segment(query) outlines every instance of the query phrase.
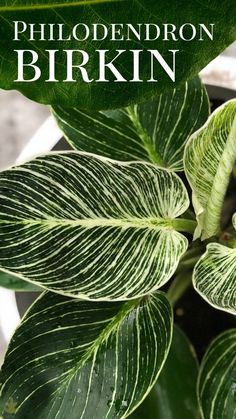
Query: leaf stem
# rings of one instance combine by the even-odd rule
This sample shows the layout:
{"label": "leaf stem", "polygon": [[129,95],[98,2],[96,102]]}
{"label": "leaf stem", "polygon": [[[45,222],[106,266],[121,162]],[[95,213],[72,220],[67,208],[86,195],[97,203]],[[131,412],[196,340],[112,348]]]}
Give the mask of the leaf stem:
{"label": "leaf stem", "polygon": [[180,219],[175,219],[172,221],[172,225],[177,231],[182,232],[189,233],[193,235],[195,230],[197,226],[197,222],[194,220],[188,219],[184,219],[178,218]]}
{"label": "leaf stem", "polygon": [[164,166],[163,161],[157,150],[154,147],[152,141],[150,137],[141,124],[139,119],[135,110],[136,108],[132,106],[131,108],[131,106],[127,108],[127,110],[128,114],[140,138],[141,139],[151,162],[160,166]]}
{"label": "leaf stem", "polygon": [[188,252],[182,258],[176,271],[176,276],[169,289],[167,293],[169,300],[172,303],[173,307],[176,303],[183,295],[192,284],[192,272],[194,267],[198,261],[205,249],[204,243],[200,243],[200,245],[190,248]]}
{"label": "leaf stem", "polygon": [[187,271],[178,274],[175,279],[172,283],[167,293],[167,296],[172,305],[175,306],[175,305],[179,299],[180,299],[190,286],[192,282],[192,271]]}

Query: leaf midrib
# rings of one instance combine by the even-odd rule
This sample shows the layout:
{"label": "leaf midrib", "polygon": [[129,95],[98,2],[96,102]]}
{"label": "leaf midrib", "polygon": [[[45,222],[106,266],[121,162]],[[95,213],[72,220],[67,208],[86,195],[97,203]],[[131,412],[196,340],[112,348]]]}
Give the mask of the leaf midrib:
{"label": "leaf midrib", "polygon": [[69,227],[67,226],[75,227],[88,228],[86,229],[101,227],[108,228],[112,228],[129,229],[127,228],[146,229],[160,231],[172,231],[183,232],[193,234],[196,228],[197,224],[195,220],[180,218],[135,218],[129,219],[96,218],[92,219],[81,219],[77,220],[57,219],[38,219],[18,220],[14,219],[14,221],[8,220],[0,220],[0,225],[18,224],[31,226],[38,225],[47,226],[48,228],[59,227]]}
{"label": "leaf midrib", "polygon": [[89,5],[93,5],[105,3],[108,3],[121,2],[126,0],[78,0],[78,1],[66,3],[62,2],[58,3],[39,4],[23,5],[14,5],[0,6],[0,12],[6,12],[25,11],[42,10],[47,9],[66,8],[80,6]]}
{"label": "leaf midrib", "polygon": [[143,145],[146,151],[151,162],[160,166],[163,167],[165,166],[162,158],[155,148],[154,147],[150,137],[141,124],[139,119],[133,107],[128,107],[127,110],[128,115],[134,126],[139,136],[143,143]]}
{"label": "leaf midrib", "polygon": [[14,219],[14,221],[8,220],[0,220],[0,224],[7,224],[42,225],[46,225],[50,228],[56,226],[71,226],[75,227],[80,226],[86,228],[104,227],[137,228],[161,229],[164,228],[173,228],[173,223],[177,221],[176,219],[150,218],[100,218],[96,218],[74,219],[63,219],[50,218],[46,219],[36,219],[18,220]]}
{"label": "leaf midrib", "polygon": [[[91,345],[85,352],[73,368],[69,369],[65,379],[62,381],[57,389],[53,394],[53,398],[57,397],[57,394],[61,392],[65,386],[67,386],[73,378],[85,364],[88,360],[96,355],[98,350],[102,343],[106,341],[112,333],[113,331],[118,329],[125,317],[127,317],[131,311],[133,311],[141,302],[142,298],[137,298],[137,299],[129,301],[123,304],[117,313],[113,317],[113,318],[108,320],[108,324],[101,332]],[[20,409],[24,403],[23,401],[17,408],[15,413],[19,412]]]}
{"label": "leaf midrib", "polygon": [[68,371],[68,374],[66,378],[62,383],[56,392],[60,392],[71,380],[85,364],[88,360],[96,355],[99,348],[110,336],[113,332],[119,328],[123,321],[130,313],[132,311],[140,304],[142,298],[137,298],[139,299],[132,300],[125,303],[124,304],[113,318],[109,321],[107,325],[101,332],[91,345],[85,352],[84,354],[75,366],[75,367]]}

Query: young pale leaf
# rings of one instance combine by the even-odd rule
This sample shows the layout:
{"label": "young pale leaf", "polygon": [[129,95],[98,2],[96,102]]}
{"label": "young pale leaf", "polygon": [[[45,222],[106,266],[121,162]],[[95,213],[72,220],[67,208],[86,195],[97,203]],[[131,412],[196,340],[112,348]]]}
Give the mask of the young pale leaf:
{"label": "young pale leaf", "polygon": [[233,221],[233,225],[236,231],[236,212],[233,216],[232,223]]}
{"label": "young pale leaf", "polygon": [[130,419],[199,419],[199,410],[196,390],[196,386],[198,374],[198,364],[195,352],[184,333],[176,326],[174,329],[173,339],[168,357],[161,373],[155,385],[150,393],[141,405],[130,417]]}
{"label": "young pale leaf", "polygon": [[6,288],[12,290],[19,292],[22,291],[26,292],[27,291],[40,291],[40,288],[33,284],[23,280],[14,275],[13,275],[0,271],[0,287]]}
{"label": "young pale leaf", "polygon": [[220,220],[222,208],[230,177],[236,158],[236,100],[232,100],[223,105],[214,112],[205,125],[190,138],[187,144],[184,157],[186,174],[193,190],[193,201],[199,224],[196,234],[196,238],[201,235],[202,239],[206,239],[218,233],[220,228]]}
{"label": "young pale leaf", "polygon": [[221,335],[212,343],[204,357],[200,369],[198,385],[198,395],[203,419],[235,419],[236,415],[235,389],[236,375],[236,329],[225,331],[222,335]]}
{"label": "young pale leaf", "polygon": [[[193,283],[195,288],[200,295],[213,306],[219,309],[236,315],[236,248],[229,248],[217,243],[210,243],[207,247],[206,253],[202,256],[195,267],[193,275]],[[235,222],[233,220],[235,227],[236,228]],[[235,215],[233,219],[235,220]]]}
{"label": "young pale leaf", "polygon": [[149,161],[176,171],[183,170],[183,155],[186,142],[190,135],[203,125],[209,116],[209,102],[207,93],[199,78],[197,77],[179,88],[153,98],[146,102],[120,110],[100,112],[80,110],[76,108],[69,109],[58,106],[54,107],[53,112],[58,123],[68,141],[75,149],[98,154],[122,161],[141,160]]}
{"label": "young pale leaf", "polygon": [[[84,109],[113,109],[123,107],[180,85],[193,77],[224,49],[236,39],[235,0],[224,0],[224,2],[207,2],[200,4],[194,0],[183,0],[176,2],[172,0],[162,0],[150,2],[150,0],[67,0],[1,0],[0,9],[1,27],[0,48],[1,52],[0,63],[1,70],[0,87],[6,89],[18,89],[30,98],[43,103],[77,106]],[[18,66],[18,50],[27,51],[24,56],[24,64],[34,61],[38,68],[37,74],[31,65],[24,66],[24,82],[20,76],[20,58]],[[109,68],[105,68],[105,78],[102,77],[103,63],[99,56],[99,50],[107,51],[104,64],[112,63],[120,74],[118,80]],[[72,68],[72,79],[70,75],[70,58],[66,54],[66,50],[73,51],[73,65],[78,65],[84,63],[83,72],[78,68]],[[49,70],[49,50],[55,52],[55,78]],[[165,66],[169,66],[169,74],[160,62],[151,56],[150,50],[160,54]],[[44,34],[35,33],[34,42],[30,35],[32,30],[38,31],[44,22]],[[92,26],[98,23],[98,41],[93,39]],[[134,57],[140,57],[139,76],[137,78],[137,67]],[[111,24],[116,24],[113,35],[116,31],[116,41],[112,40]],[[19,24],[19,37],[14,26],[15,21],[24,22]],[[81,23],[88,26],[90,33],[87,38],[86,26],[75,26]],[[154,81],[152,81],[152,58],[154,62]],[[150,37],[145,29],[150,24]],[[51,53],[51,64],[53,60],[54,53]],[[71,36],[74,27],[75,37]],[[103,40],[107,27],[108,33]],[[38,55],[33,57],[31,51]],[[36,81],[30,82],[35,77]],[[34,23],[34,27],[28,25]]]}
{"label": "young pale leaf", "polygon": [[163,294],[158,293],[140,301],[107,303],[103,302],[89,302],[69,299],[53,293],[47,293],[38,299],[27,314],[14,336],[7,353],[0,377],[0,413],[6,419],[11,418],[11,412],[18,419],[32,419],[32,411],[37,419],[79,419],[122,419],[134,410],[152,388],[160,372],[167,357],[172,337],[172,312],[169,302]]}
{"label": "young pale leaf", "polygon": [[175,219],[188,209],[189,202],[187,192],[182,182],[175,174],[146,163],[122,163],[79,152],[67,152],[38,158],[30,162],[0,174],[0,268],[12,272],[25,279],[65,295],[88,299],[122,300],[144,295],[157,289],[169,280],[175,271],[181,257],[186,251],[188,244],[187,239],[177,231],[194,230],[196,224],[189,220]]}

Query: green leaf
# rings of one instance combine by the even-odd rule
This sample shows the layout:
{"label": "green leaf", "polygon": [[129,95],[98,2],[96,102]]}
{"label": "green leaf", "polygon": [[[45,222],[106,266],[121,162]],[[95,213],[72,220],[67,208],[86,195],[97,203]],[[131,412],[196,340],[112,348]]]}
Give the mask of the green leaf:
{"label": "green leaf", "polygon": [[29,418],[33,412],[36,419],[63,419],[68,417],[72,419],[106,419],[124,418],[138,405],[152,388],[160,372],[167,357],[172,337],[172,312],[169,302],[163,294],[159,293],[142,300],[125,303],[88,302],[69,299],[53,293],[46,293],[36,301],[17,330],[10,344],[0,377],[1,388],[0,413],[7,419],[12,417],[11,412],[18,419]]}
{"label": "green leaf", "polygon": [[184,333],[176,326],[174,329],[173,339],[167,360],[159,377],[155,385],[150,393],[141,405],[130,417],[130,419],[199,419],[199,412],[196,389],[198,373],[198,364],[194,350]]}
{"label": "green leaf", "polygon": [[[119,0],[115,1],[109,0],[23,0],[15,1],[3,0],[0,6],[1,31],[0,44],[1,55],[0,60],[1,72],[0,87],[6,89],[17,89],[30,98],[42,103],[92,109],[111,109],[123,107],[180,85],[193,77],[213,59],[235,40],[236,36],[235,0],[225,0],[221,3],[214,1],[199,4],[194,0],[182,0],[175,3],[171,0],[162,0],[150,2],[150,0]],[[17,81],[18,75],[17,49],[35,51],[39,57],[37,64],[41,71],[41,78],[34,82]],[[91,30],[96,23],[105,24],[110,32],[105,40],[94,41],[92,34],[84,41],[73,40],[58,40],[58,25],[64,25],[62,38],[68,39],[73,29],[79,23],[84,23]],[[77,68],[74,72],[74,82],[64,82],[67,78],[66,52],[67,49],[85,51],[90,58],[85,68],[88,72],[88,77],[91,83],[83,81],[82,74]],[[99,78],[99,54],[97,50],[107,50],[107,63],[111,61],[118,55],[117,50],[125,50],[113,63],[125,81],[117,82],[111,71],[107,68],[106,77],[107,82],[96,82]],[[45,40],[41,40],[37,33],[34,41],[30,40],[29,27],[18,37],[19,41],[14,41],[14,20],[37,25],[33,28],[39,31],[39,23],[45,23]],[[172,70],[173,64],[173,50],[176,50],[175,83],[159,63],[155,63],[155,82],[151,82],[151,50],[158,51]],[[49,65],[48,50],[58,50],[56,57],[55,82],[46,82],[49,78]],[[134,65],[132,50],[140,50],[140,82],[132,82]],[[124,39],[111,41],[111,24],[118,24]],[[24,66],[24,80],[32,80],[35,72],[30,66]],[[127,40],[127,27],[130,23],[140,35],[140,41],[130,30],[130,40]],[[145,41],[145,24],[151,24],[150,32],[152,41]],[[213,39],[200,28],[199,24],[204,24],[210,33],[214,24]],[[77,52],[74,57],[74,64],[81,64],[83,59],[81,53]],[[53,40],[49,40],[49,25],[55,23]],[[155,24],[159,25],[160,37],[155,40]],[[25,58],[25,62],[31,63],[31,52]],[[85,34],[80,26],[79,36],[82,40]],[[196,28],[196,38],[190,40]],[[103,33],[100,27],[98,31],[100,38]]]}
{"label": "green leaf", "polygon": [[220,221],[223,203],[236,157],[236,101],[235,99],[228,102],[216,110],[209,119],[207,123],[201,129],[191,136],[187,144],[184,158],[185,164],[185,170],[193,191],[193,202],[198,219],[199,225],[196,234],[196,238],[201,235],[202,239],[207,239],[217,234],[220,229]]}
{"label": "green leaf", "polygon": [[198,386],[199,401],[201,406],[202,416],[203,419],[235,419],[236,415],[235,389],[236,375],[236,328],[225,332],[215,339],[205,355],[201,365]]}
{"label": "green leaf", "polygon": [[209,102],[207,93],[199,78],[197,77],[169,93],[164,94],[155,97],[146,102],[120,110],[100,112],[96,111],[84,111],[76,108],[68,109],[58,106],[54,107],[53,112],[59,125],[72,147],[78,150],[95,153],[118,160],[128,161],[135,160],[146,160],[174,170],[183,170],[183,155],[186,142],[189,136],[204,124],[209,115]]}
{"label": "green leaf", "polygon": [[189,205],[188,194],[182,182],[175,174],[147,163],[122,163],[91,155],[77,152],[67,152],[38,158],[19,167],[0,173],[0,268],[14,273],[25,279],[49,289],[69,296],[90,299],[122,300],[144,295],[157,289],[167,282],[176,270],[180,259],[188,247],[188,239],[177,231],[194,231],[195,222],[176,218],[185,212]]}
{"label": "green leaf", "polygon": [[[216,308],[236,315],[236,248],[230,248],[217,243],[209,243],[205,254],[200,259],[194,268],[193,279],[193,283],[196,290],[207,302]],[[235,215],[233,221],[236,229],[235,220]]]}
{"label": "green leaf", "polygon": [[6,288],[15,291],[19,292],[22,291],[40,291],[41,289],[35,285],[26,281],[24,281],[16,276],[14,275],[8,274],[1,271],[0,272],[0,287]]}
{"label": "green leaf", "polygon": [[232,249],[217,243],[209,243],[206,252],[201,258],[194,269],[193,279],[193,283],[196,290],[207,302],[216,308],[236,315],[236,249]]}
{"label": "green leaf", "polygon": [[63,0],[31,0],[29,3],[29,0],[14,0],[14,4],[8,0],[2,0],[2,4],[0,7],[0,11],[4,12],[5,11],[25,11],[34,10],[63,8],[75,6],[81,6],[94,4],[107,3],[112,3],[118,1],[123,1],[121,0]]}

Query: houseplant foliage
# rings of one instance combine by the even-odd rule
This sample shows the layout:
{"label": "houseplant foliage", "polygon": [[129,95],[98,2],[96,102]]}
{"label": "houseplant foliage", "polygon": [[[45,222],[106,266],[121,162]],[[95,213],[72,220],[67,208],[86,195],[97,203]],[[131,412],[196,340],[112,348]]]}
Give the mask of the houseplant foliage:
{"label": "houseplant foliage", "polygon": [[[173,417],[177,419],[199,418],[199,412],[196,388],[198,373],[198,364],[195,352],[192,346],[182,331],[175,325],[172,342],[169,354],[162,371],[154,387],[140,407],[129,417],[133,419],[141,419],[145,417],[145,419],[159,419]],[[173,375],[173,369],[175,372]]]}
{"label": "houseplant foliage", "polygon": [[[202,416],[207,417],[224,418],[235,417],[235,384],[236,362],[236,331],[235,330],[228,330],[219,336],[213,341],[204,357],[199,374],[198,387],[198,395],[200,402]],[[225,399],[228,402],[225,404]]]}
{"label": "houseplant foliage", "polygon": [[[59,125],[71,146],[78,150],[99,154],[113,159],[125,161],[140,160],[148,161],[175,171],[183,171],[183,156],[186,139],[205,123],[210,111],[208,98],[204,87],[199,78],[195,77],[187,82],[181,87],[173,90],[169,93],[154,97],[147,101],[119,110],[98,112],[94,111],[83,111],[77,108],[68,109],[58,106],[53,107],[53,112]],[[191,113],[188,112],[191,105]]]}
{"label": "houseplant foliage", "polygon": [[[235,415],[235,330],[227,330],[212,343],[201,364],[199,374],[195,355],[187,339],[177,327],[173,328],[172,306],[192,281],[196,291],[215,308],[235,315],[236,263],[235,214],[222,232],[221,215],[224,201],[236,157],[236,99],[220,107],[209,117],[209,102],[206,91],[199,79],[195,77],[176,91],[155,97],[144,103],[113,111],[82,111],[78,108],[66,109],[60,106],[54,107],[53,113],[74,150],[43,156],[0,174],[0,267],[3,272],[45,290],[24,317],[10,344],[0,376],[0,413],[4,419],[15,417],[19,419],[30,418],[32,410],[37,418],[62,419],[70,413],[70,418],[139,418],[144,416],[148,418],[198,418],[200,413],[204,419],[232,419]],[[186,186],[178,173],[184,170],[192,190],[192,208]],[[167,128],[163,121],[169,121]]]}
{"label": "houseplant foliage", "polygon": [[[1,29],[0,43],[1,55],[0,59],[1,71],[0,87],[6,89],[18,89],[30,98],[42,103],[66,106],[75,106],[88,109],[105,109],[122,107],[148,97],[156,93],[160,93],[178,86],[195,75],[232,42],[236,37],[235,0],[227,0],[221,2],[212,0],[200,5],[194,0],[183,0],[179,1],[167,0],[156,1],[144,0],[36,0],[19,0],[15,1],[3,0],[0,5]],[[150,61],[147,50],[157,50],[171,64],[170,50],[179,50],[176,62],[176,82],[174,83],[160,67],[157,72],[158,82],[133,82],[113,83],[111,78],[111,82],[98,82],[86,83],[81,81],[82,75],[76,73],[76,82],[61,82],[65,77],[65,53],[62,51],[68,48],[68,41],[40,41],[36,38],[32,44],[27,33],[22,34],[20,44],[21,50],[35,50],[39,56],[39,60],[42,77],[33,83],[17,82],[17,58],[15,50],[19,47],[19,42],[14,40],[13,21],[21,21],[27,24],[44,22],[46,26],[53,22],[64,25],[66,33],[76,24],[82,22],[91,28],[94,22],[106,23],[108,26],[113,23],[128,24],[168,23],[173,24],[178,28],[187,22],[197,26],[202,22],[209,28],[209,24],[214,24],[214,39],[206,38],[202,41],[198,38],[191,40],[191,49],[190,42],[182,40],[177,34],[176,39],[172,39],[172,34],[167,42],[161,37],[154,41],[124,40],[112,42],[109,38],[102,41],[85,40],[80,42],[73,39],[69,41],[69,49],[74,50],[82,50],[87,52],[89,56],[89,78],[97,80],[98,59],[96,50],[101,49],[109,51],[109,61],[117,56],[116,50],[139,50],[144,51],[140,65],[140,79],[146,81],[150,79]],[[57,78],[59,82],[45,82],[48,78],[48,57],[46,51],[51,49],[60,51],[57,55]],[[124,79],[129,80],[133,70],[133,63],[131,53],[122,55],[118,61],[118,68],[122,73]],[[25,67],[26,80],[32,79],[32,68]],[[81,63],[81,58],[76,58],[76,64]]]}

